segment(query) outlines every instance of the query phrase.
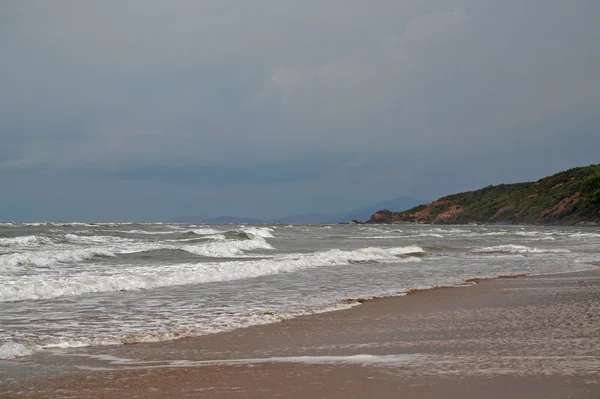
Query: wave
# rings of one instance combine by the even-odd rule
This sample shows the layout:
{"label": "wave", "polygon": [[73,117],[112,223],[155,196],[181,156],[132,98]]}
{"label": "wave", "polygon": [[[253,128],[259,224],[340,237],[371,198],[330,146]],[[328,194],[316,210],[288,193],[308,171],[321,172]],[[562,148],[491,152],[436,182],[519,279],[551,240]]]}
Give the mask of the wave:
{"label": "wave", "polygon": [[269,227],[263,227],[259,228],[255,227],[245,227],[239,230],[246,233],[251,234],[254,236],[265,238],[273,238],[274,236],[272,235],[273,229]]}
{"label": "wave", "polygon": [[576,232],[578,233],[569,234],[568,237],[571,238],[575,238],[575,239],[587,237],[596,238],[600,238],[600,233],[588,232],[585,233],[581,232]]}
{"label": "wave", "polygon": [[[91,227],[96,225],[98,225],[94,223],[74,222],[67,222],[63,223],[51,222],[45,223],[50,226],[67,227]],[[103,224],[106,225],[113,225],[111,224]]]}
{"label": "wave", "polygon": [[52,244],[52,240],[47,237],[32,235],[22,236],[10,238],[0,238],[0,246],[10,246],[8,247],[17,246],[42,245],[45,244]]}
{"label": "wave", "polygon": [[291,254],[268,259],[237,261],[174,264],[163,266],[130,266],[122,265],[110,275],[103,274],[94,275],[90,273],[59,277],[45,277],[42,284],[39,277],[33,277],[0,285],[0,302],[47,299],[65,296],[81,295],[89,293],[138,290],[143,289],[246,279],[269,275],[293,272],[320,267],[346,265],[353,265],[357,263],[395,263],[420,262],[421,258],[398,256],[413,253],[419,247],[412,246],[397,248],[382,248],[372,247],[349,251],[335,249],[323,252],[307,254]]}
{"label": "wave", "polygon": [[241,255],[248,251],[252,251],[261,249],[270,250],[275,249],[262,238],[256,237],[255,238],[241,241],[231,241],[213,242],[202,245],[186,245],[181,247],[182,250],[198,255],[210,257],[236,257]]}
{"label": "wave", "polygon": [[[139,252],[129,252],[128,255],[140,255],[148,257],[151,254],[184,252],[190,254],[206,257],[223,258],[246,257],[246,252],[260,250],[274,250],[273,246],[266,242],[263,238],[257,237],[252,238],[245,235],[245,233],[234,233],[237,240],[233,239],[228,240],[225,236],[221,235],[213,236],[209,239],[205,238],[196,238],[181,240],[168,240],[169,244],[165,245],[157,245],[153,248],[144,250]],[[247,257],[256,257],[256,255],[247,255]],[[176,245],[178,243],[185,245]]]}
{"label": "wave", "polygon": [[524,237],[534,241],[547,240],[555,240],[554,235],[556,234],[552,233],[534,231],[532,232],[515,232],[514,234],[519,237]]}
{"label": "wave", "polygon": [[262,249],[271,251],[273,247],[260,237],[251,240],[210,242],[205,244],[170,245],[157,243],[136,243],[135,245],[127,244],[71,249],[63,249],[30,251],[6,254],[0,254],[0,270],[7,267],[12,268],[20,266],[49,267],[59,264],[75,263],[91,260],[102,257],[113,257],[125,255],[141,254],[156,250],[181,250],[195,255],[220,258],[237,257],[242,257],[245,252]]}
{"label": "wave", "polygon": [[130,230],[116,230],[113,229],[109,230],[98,230],[98,231],[115,233],[119,234],[142,235],[166,235],[182,233],[179,231],[154,231],[134,229]]}
{"label": "wave", "polygon": [[246,251],[265,250],[271,250],[275,249],[263,237],[271,236],[268,229],[247,228],[248,232],[241,230],[230,231],[223,234],[206,235],[201,236],[192,231],[186,233],[176,232],[179,236],[175,239],[151,241],[108,235],[83,235],[71,233],[49,237],[33,235],[0,239],[0,247],[8,247],[17,252],[6,254],[0,254],[0,270],[4,267],[29,266],[48,267],[56,264],[86,261],[100,256],[109,257],[139,253],[156,250],[181,250],[193,254],[208,257],[241,257]]}
{"label": "wave", "polygon": [[167,258],[170,262],[174,261],[180,257],[186,255],[190,256],[190,252],[184,250],[179,248],[154,248],[141,251],[119,254],[123,261],[128,261],[132,259],[141,259],[149,261],[154,260],[163,261]]}
{"label": "wave", "polygon": [[382,239],[397,239],[403,236],[393,235],[381,235],[377,236],[363,236],[347,237],[347,239],[358,240],[363,240]]}
{"label": "wave", "polygon": [[510,254],[515,253],[519,254],[528,253],[570,253],[570,250],[561,248],[543,248],[531,247],[519,245],[507,244],[509,245],[502,245],[489,247],[485,247],[473,250],[472,253],[481,254]]}
{"label": "wave", "polygon": [[116,236],[97,236],[99,235],[84,236],[70,233],[63,236],[58,236],[55,240],[59,242],[63,241],[70,242],[78,244],[94,244],[117,243],[133,243],[137,240]]}
{"label": "wave", "polygon": [[211,235],[223,233],[223,231],[214,229],[212,228],[196,228],[192,230],[192,232],[198,235]]}
{"label": "wave", "polygon": [[367,254],[373,254],[384,258],[392,256],[404,255],[408,255],[418,253],[425,253],[425,250],[420,246],[414,245],[409,246],[401,247],[386,248],[376,247],[370,247],[362,249],[356,250],[360,253]]}
{"label": "wave", "polygon": [[115,242],[134,242],[134,240],[115,236],[88,236],[69,233],[70,234],[56,235],[51,237],[34,235],[21,236],[10,238],[0,238],[0,246],[15,247],[23,247],[40,246],[66,243],[85,244],[99,244]]}
{"label": "wave", "polygon": [[37,227],[43,226],[66,227],[90,227],[100,225],[110,226],[112,224],[106,223],[102,224],[98,223],[94,223],[72,222],[65,223],[49,222],[29,222],[25,223],[18,223],[22,226]]}
{"label": "wave", "polygon": [[220,234],[222,231],[210,228],[201,228],[191,229],[185,232],[185,229],[178,228],[171,231],[156,231],[135,229],[127,230],[102,230],[105,231],[122,234],[137,235],[166,235],[183,234],[206,235]]}
{"label": "wave", "polygon": [[47,251],[42,251],[15,253],[0,255],[0,268],[5,267],[28,266],[49,267],[61,263],[69,263],[85,261],[98,257],[112,257],[116,254],[110,250],[99,248],[82,248],[82,249]]}
{"label": "wave", "polygon": [[516,236],[529,237],[536,237],[542,235],[552,235],[555,233],[546,233],[535,231],[518,231],[514,233]]}

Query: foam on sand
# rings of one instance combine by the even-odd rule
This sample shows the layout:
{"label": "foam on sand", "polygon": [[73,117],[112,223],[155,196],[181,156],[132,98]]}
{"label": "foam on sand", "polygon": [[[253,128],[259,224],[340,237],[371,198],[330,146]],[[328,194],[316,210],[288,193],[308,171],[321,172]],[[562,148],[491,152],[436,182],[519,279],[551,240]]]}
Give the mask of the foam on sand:
{"label": "foam on sand", "polygon": [[0,359],[11,359],[19,357],[28,356],[32,355],[36,351],[22,344],[17,342],[10,341],[6,342],[0,344]]}

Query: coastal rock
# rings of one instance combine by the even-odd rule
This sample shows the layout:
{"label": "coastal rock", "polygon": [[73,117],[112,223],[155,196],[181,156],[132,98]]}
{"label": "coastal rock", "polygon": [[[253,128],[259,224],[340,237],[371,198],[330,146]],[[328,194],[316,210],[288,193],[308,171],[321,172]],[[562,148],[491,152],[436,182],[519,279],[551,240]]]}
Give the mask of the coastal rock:
{"label": "coastal rock", "polygon": [[449,209],[437,215],[435,219],[436,222],[443,222],[448,221],[452,219],[457,215],[463,212],[464,208],[462,206],[458,205],[452,205]]}
{"label": "coastal rock", "polygon": [[[492,219],[496,219],[497,218],[505,212],[511,210],[515,208],[515,206],[513,205],[507,205],[497,210],[495,214],[492,217]],[[527,198],[533,198],[531,196]]]}
{"label": "coastal rock", "polygon": [[539,216],[548,216],[546,215],[558,216],[564,213],[575,205],[580,201],[581,197],[581,193],[578,192],[573,195],[560,201],[555,205],[551,208],[543,210]]}

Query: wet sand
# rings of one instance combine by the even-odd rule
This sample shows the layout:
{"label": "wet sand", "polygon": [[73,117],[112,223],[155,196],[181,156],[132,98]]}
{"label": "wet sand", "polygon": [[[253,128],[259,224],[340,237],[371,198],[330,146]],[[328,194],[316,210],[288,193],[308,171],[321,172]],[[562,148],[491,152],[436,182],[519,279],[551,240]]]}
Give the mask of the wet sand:
{"label": "wet sand", "polygon": [[351,309],[303,317],[278,323],[207,336],[160,343],[88,348],[50,352],[3,363],[0,367],[11,366],[11,371],[0,372],[0,398],[183,398],[187,397],[238,398],[280,397],[285,398],[399,398],[600,398],[600,270],[577,273],[489,280],[463,288],[441,288],[399,297],[369,300]]}

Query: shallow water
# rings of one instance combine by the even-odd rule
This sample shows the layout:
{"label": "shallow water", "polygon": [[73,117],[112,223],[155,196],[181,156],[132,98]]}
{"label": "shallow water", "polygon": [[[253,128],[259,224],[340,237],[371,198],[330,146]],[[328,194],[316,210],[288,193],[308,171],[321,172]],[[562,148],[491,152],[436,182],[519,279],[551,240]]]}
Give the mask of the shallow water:
{"label": "shallow water", "polygon": [[169,340],[273,322],[305,314],[344,308],[357,304],[347,299],[401,294],[411,289],[463,284],[469,278],[516,274],[543,274],[590,269],[589,262],[600,261],[600,230],[595,228],[498,226],[362,225],[322,225],[304,226],[153,224],[0,224],[0,360],[28,356],[44,348],[61,348]]}

